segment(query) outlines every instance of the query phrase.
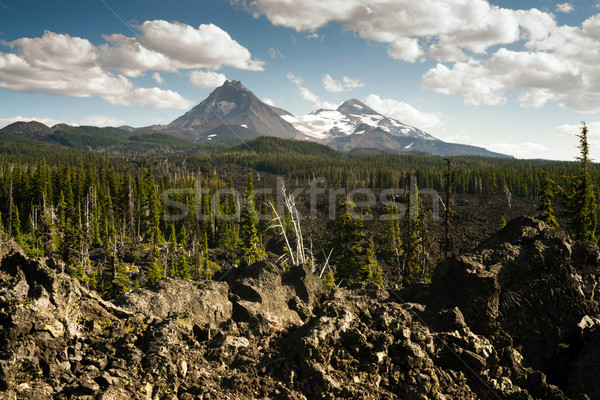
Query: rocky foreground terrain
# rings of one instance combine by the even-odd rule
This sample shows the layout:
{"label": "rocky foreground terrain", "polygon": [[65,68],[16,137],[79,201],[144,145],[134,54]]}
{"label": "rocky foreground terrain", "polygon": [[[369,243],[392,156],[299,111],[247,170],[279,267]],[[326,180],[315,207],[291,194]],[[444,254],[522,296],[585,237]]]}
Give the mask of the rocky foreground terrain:
{"label": "rocky foreground terrain", "polygon": [[561,231],[548,228],[542,221],[519,217],[483,243],[472,253],[438,265],[431,284],[395,290],[368,284],[327,292],[320,280],[305,267],[286,268],[269,262],[228,270],[214,281],[198,282],[164,279],[153,290],[137,289],[110,303],[64,273],[50,260],[28,260],[16,245],[6,242],[0,244],[0,399],[156,399],[316,399],[320,398],[377,399],[600,399],[600,342],[599,283],[600,253],[595,246],[574,243]]}

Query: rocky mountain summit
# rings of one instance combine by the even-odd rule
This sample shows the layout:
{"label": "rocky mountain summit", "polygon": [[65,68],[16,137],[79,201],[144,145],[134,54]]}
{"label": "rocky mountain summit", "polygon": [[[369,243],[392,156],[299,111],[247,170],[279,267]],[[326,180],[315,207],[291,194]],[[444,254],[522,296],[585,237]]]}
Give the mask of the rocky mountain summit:
{"label": "rocky mountain summit", "polygon": [[383,115],[372,109],[365,104],[356,99],[352,99],[343,103],[335,110],[319,109],[307,115],[296,117],[289,115],[282,115],[282,118],[291,123],[300,131],[311,138],[328,142],[335,141],[336,138],[354,134],[359,135],[365,132],[366,128],[378,128],[382,131],[394,136],[414,138],[437,141],[436,138],[419,129]]}
{"label": "rocky mountain summit", "polygon": [[264,103],[238,81],[226,81],[222,86],[215,89],[206,99],[186,113],[169,124],[151,127],[156,131],[162,131],[189,139],[203,141],[224,141],[230,139],[250,139],[265,135],[291,139],[300,137],[299,133],[291,124],[280,117],[290,114],[283,110]]}
{"label": "rocky mountain summit", "polygon": [[29,260],[14,243],[0,241],[0,398],[39,399],[55,398],[108,399],[314,399],[318,398],[379,399],[600,399],[600,320],[598,275],[600,252],[596,246],[576,243],[559,230],[552,229],[540,220],[526,217],[514,220],[470,253],[439,264],[431,283],[396,289],[367,284],[327,291],[320,280],[307,266],[289,268],[268,261],[224,271],[212,281],[196,282],[164,279],[151,289],[134,289],[113,302],[106,302],[75,279],[61,272],[62,266],[48,259]]}

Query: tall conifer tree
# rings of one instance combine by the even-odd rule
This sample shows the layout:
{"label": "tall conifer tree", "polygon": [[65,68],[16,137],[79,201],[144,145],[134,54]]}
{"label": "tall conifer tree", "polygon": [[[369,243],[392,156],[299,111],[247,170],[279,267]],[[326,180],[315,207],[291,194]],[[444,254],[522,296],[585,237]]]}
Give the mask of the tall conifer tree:
{"label": "tall conifer tree", "polygon": [[545,170],[540,173],[544,179],[540,190],[540,204],[537,210],[541,213],[540,217],[548,224],[553,227],[558,227],[558,223],[554,214],[554,211],[552,207],[552,201],[554,197],[554,191],[556,184],[553,180],[548,177],[548,174]]}
{"label": "tall conifer tree", "polygon": [[245,203],[242,210],[240,223],[241,227],[241,246],[242,258],[245,263],[250,264],[261,259],[266,255],[259,238],[257,228],[258,224],[257,213],[255,205],[255,197],[252,173],[249,173],[247,177],[245,196]]}
{"label": "tall conifer tree", "polygon": [[570,226],[576,240],[583,241],[597,241],[595,234],[597,223],[597,203],[595,189],[595,185],[591,177],[588,140],[587,139],[588,129],[585,123],[582,123],[582,132],[576,136],[580,139],[580,156],[576,158],[579,162],[579,168],[573,178],[573,187],[568,199],[568,208],[570,219]]}

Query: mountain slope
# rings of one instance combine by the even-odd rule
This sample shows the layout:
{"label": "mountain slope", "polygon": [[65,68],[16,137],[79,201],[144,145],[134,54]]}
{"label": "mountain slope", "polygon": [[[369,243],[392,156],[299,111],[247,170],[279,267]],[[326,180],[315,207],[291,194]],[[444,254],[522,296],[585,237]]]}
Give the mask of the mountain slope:
{"label": "mountain slope", "polygon": [[[284,110],[268,105],[259,99],[238,81],[226,81],[222,86],[214,90],[205,100],[185,114],[167,125],[155,127],[153,129],[195,140],[208,140],[207,133],[223,125],[228,126],[239,126],[257,133],[261,136],[272,136],[284,138],[297,138],[301,136],[294,126],[281,118],[290,114]],[[228,132],[231,136],[235,137],[237,133],[233,129]],[[248,131],[244,136],[253,136]]]}
{"label": "mountain slope", "polygon": [[349,151],[353,149],[375,149],[386,152],[424,152],[443,156],[472,155],[492,157],[508,157],[503,154],[492,152],[480,147],[444,142],[419,129],[383,115],[356,99],[352,99],[343,103],[335,110],[327,110],[321,109],[307,115],[297,117],[290,115],[281,116],[311,140],[326,144],[337,150],[344,151]]}
{"label": "mountain slope", "polygon": [[[301,132],[311,138],[323,141],[328,143],[338,137],[349,135],[361,130],[365,130],[369,127],[379,128],[383,131],[393,136],[418,138],[432,140],[437,140],[436,138],[419,129],[383,115],[372,109],[355,98],[342,103],[336,110],[329,110],[321,109],[307,115],[298,117],[290,116],[281,116],[286,120],[294,125]],[[360,129],[356,129],[362,125],[367,126]]]}
{"label": "mountain slope", "polygon": [[306,141],[297,141],[289,140],[273,137],[265,137],[263,136],[242,144],[232,147],[227,151],[252,151],[264,154],[284,154],[289,155],[296,154],[320,157],[340,157],[342,154],[328,146],[317,143]]}
{"label": "mountain slope", "polygon": [[67,148],[72,149],[102,151],[107,150],[119,152],[147,152],[151,149],[168,147],[172,148],[187,149],[197,148],[199,145],[195,142],[174,136],[160,133],[150,133],[111,127],[77,126],[72,126],[65,124],[60,124],[50,127],[35,121],[30,122],[18,122],[0,129],[0,153],[20,154],[18,153],[28,154],[41,151],[46,152],[55,152]]}
{"label": "mountain slope", "polygon": [[12,133],[17,135],[31,139],[38,140],[48,140],[49,136],[53,135],[53,129],[49,127],[42,123],[35,121],[26,122],[22,121],[19,121],[12,124],[6,126],[0,130],[0,131]]}
{"label": "mountain slope", "polygon": [[346,136],[339,136],[330,141],[328,145],[333,148],[340,151],[349,151],[353,149],[376,149],[384,151],[389,150],[402,153],[427,153],[440,156],[453,156],[466,155],[505,158],[511,158],[504,154],[492,152],[484,148],[474,146],[445,142],[438,139],[433,139],[410,136],[397,136],[385,131],[381,128],[376,128],[363,124],[358,126],[355,132]]}

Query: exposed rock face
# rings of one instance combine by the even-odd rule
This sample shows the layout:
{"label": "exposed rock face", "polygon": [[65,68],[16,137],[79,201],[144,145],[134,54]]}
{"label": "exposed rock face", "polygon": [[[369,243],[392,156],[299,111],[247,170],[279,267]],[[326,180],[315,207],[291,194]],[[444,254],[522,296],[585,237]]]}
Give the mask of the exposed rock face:
{"label": "exposed rock face", "polygon": [[[192,140],[217,141],[254,138],[260,136],[274,136],[284,138],[295,138],[300,137],[298,131],[288,122],[281,118],[282,115],[290,115],[285,111],[264,103],[238,81],[226,81],[223,85],[212,92],[209,97],[182,116],[173,121],[169,125],[156,127],[159,130],[178,135]],[[217,129],[224,126],[226,129]]]}
{"label": "exposed rock face", "polygon": [[209,281],[200,283],[168,278],[158,282],[153,290],[143,289],[135,289],[115,301],[116,304],[129,311],[154,319],[164,319],[174,315],[186,319],[189,323],[205,325],[211,328],[217,327],[221,323],[230,319],[232,312],[232,303],[228,300],[229,291],[226,283]]}
{"label": "exposed rock face", "polygon": [[307,321],[318,304],[325,291],[321,281],[307,269],[295,267],[288,269],[270,262],[260,262],[246,268],[238,268],[231,271],[222,278],[228,283],[233,293],[234,301],[234,319],[239,322],[249,323],[255,326],[265,324],[269,329],[277,331],[284,330],[294,326],[298,326]]}
{"label": "exposed rock face", "polygon": [[[600,263],[598,248],[587,244],[574,243],[561,231],[548,228],[543,221],[524,217],[513,221],[491,238],[481,243],[475,255],[457,258],[438,267],[431,286],[430,309],[435,310],[457,306],[464,314],[466,323],[477,333],[488,335],[497,343],[507,343],[520,350],[524,358],[523,364],[545,372],[549,378],[572,394],[597,390],[593,380],[587,383],[588,387],[575,376],[590,372],[600,379],[600,368],[594,368],[593,372],[581,370],[574,374],[574,365],[579,365],[589,358],[594,346],[590,341],[596,341],[597,321],[589,316],[598,316],[600,311],[598,303],[600,292],[597,273]],[[596,391],[596,398],[600,398],[600,391]]]}
{"label": "exposed rock face", "polygon": [[596,274],[600,254],[596,247],[577,244],[561,233],[532,218],[517,219],[481,245],[474,254],[450,260],[438,266],[432,283],[394,291],[367,284],[326,292],[318,278],[306,267],[287,268],[267,261],[226,271],[216,281],[196,282],[165,279],[152,289],[135,289],[112,303],[104,301],[58,269],[51,261],[32,261],[20,253],[18,247],[4,241],[0,245],[0,390],[7,398],[180,399],[270,398],[287,399],[341,398],[354,399],[600,399],[597,382],[600,376],[600,322]]}

